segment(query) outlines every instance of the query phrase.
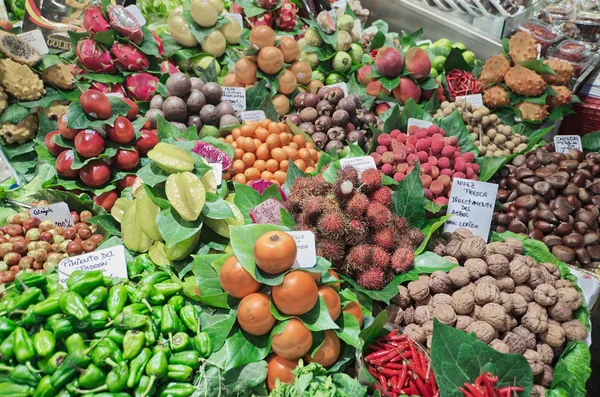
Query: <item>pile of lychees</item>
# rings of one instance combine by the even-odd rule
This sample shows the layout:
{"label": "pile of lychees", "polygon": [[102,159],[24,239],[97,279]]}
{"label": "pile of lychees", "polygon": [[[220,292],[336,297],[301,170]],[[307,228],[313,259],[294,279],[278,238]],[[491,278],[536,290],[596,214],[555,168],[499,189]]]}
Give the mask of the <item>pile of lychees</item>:
{"label": "pile of lychees", "polygon": [[317,254],[329,260],[340,272],[354,278],[363,288],[379,290],[391,281],[395,274],[407,272],[413,266],[414,250],[423,240],[423,233],[417,229],[411,229],[406,219],[395,215],[390,211],[393,193],[391,189],[382,185],[382,175],[378,169],[365,170],[360,176],[355,168],[345,167],[338,171],[335,183],[331,184],[325,181],[322,175],[296,179],[291,194],[286,202],[286,207],[296,220],[296,230],[312,230],[316,235]]}
{"label": "pile of lychees", "polygon": [[445,137],[445,131],[435,125],[425,128],[415,128],[409,135],[396,129],[387,134],[381,134],[378,138],[378,146],[372,155],[378,168],[385,174],[400,182],[412,171],[416,164],[420,163],[420,178],[424,188],[424,196],[438,204],[447,204],[453,178],[460,178],[477,180],[479,172],[479,165],[475,163],[475,155],[471,152],[462,153],[458,143],[458,138],[454,136]]}

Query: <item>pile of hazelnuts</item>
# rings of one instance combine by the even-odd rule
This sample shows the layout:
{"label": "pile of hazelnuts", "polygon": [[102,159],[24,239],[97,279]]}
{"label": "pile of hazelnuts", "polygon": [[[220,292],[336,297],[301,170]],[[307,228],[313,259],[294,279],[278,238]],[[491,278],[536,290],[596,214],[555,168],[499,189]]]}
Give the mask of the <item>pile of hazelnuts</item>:
{"label": "pile of hazelnuts", "polygon": [[[12,282],[19,272],[35,272],[40,273],[49,272],[55,269],[60,261],[64,258],[96,250],[105,237],[96,232],[97,227],[86,222],[94,215],[89,211],[85,210],[80,212],[72,211],[71,214],[74,226],[69,227],[55,226],[53,221],[47,220],[42,222],[39,218],[33,217],[26,211],[12,215],[7,218],[7,225],[0,227],[0,284]],[[45,200],[35,203],[40,206],[49,205]]]}

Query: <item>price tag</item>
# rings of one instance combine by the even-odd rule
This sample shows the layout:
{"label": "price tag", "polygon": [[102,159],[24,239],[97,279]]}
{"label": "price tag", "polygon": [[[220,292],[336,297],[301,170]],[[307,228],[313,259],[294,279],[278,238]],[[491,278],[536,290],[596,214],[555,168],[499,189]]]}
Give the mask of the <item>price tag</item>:
{"label": "price tag", "polygon": [[124,98],[123,94],[118,92],[114,92],[110,93],[105,93],[105,96],[112,96],[122,98]]}
{"label": "price tag", "polygon": [[376,169],[375,160],[370,156],[362,156],[358,157],[344,158],[340,159],[340,164],[341,168],[346,167],[354,167],[358,172],[359,176],[366,170],[371,168]]}
{"label": "price tag", "polygon": [[362,35],[362,26],[361,21],[357,18],[356,20],[355,18],[353,30],[358,34],[358,37],[361,37]]}
{"label": "price tag", "polygon": [[235,20],[240,26],[241,27],[243,28],[243,18],[241,14],[233,13],[225,13],[222,15],[227,16],[228,16]]}
{"label": "price tag", "polygon": [[561,153],[565,154],[574,149],[582,150],[581,136],[576,135],[558,135],[554,137],[555,151]]}
{"label": "price tag", "polygon": [[64,259],[58,264],[59,280],[60,284],[65,284],[71,274],[77,270],[88,271],[97,270],[101,270],[105,276],[122,279],[128,279],[124,246],[120,245]]}
{"label": "price tag", "polygon": [[347,1],[345,0],[337,0],[330,5],[334,8],[338,8],[345,9]]}
{"label": "price tag", "polygon": [[293,232],[286,232],[293,237],[296,243],[297,251],[296,259],[292,268],[311,268],[315,266],[317,261],[316,254],[315,234],[311,231],[291,231]]}
{"label": "price tag", "polygon": [[407,135],[411,135],[415,134],[418,129],[422,129],[422,128],[426,129],[432,125],[433,125],[433,123],[425,120],[422,120],[414,118],[410,118],[408,119],[407,128]]}
{"label": "price tag", "polygon": [[126,7],[125,7],[134,17],[138,22],[141,25],[139,26],[143,26],[147,23],[144,17],[139,9],[136,5],[130,5]]}
{"label": "price tag", "polygon": [[457,96],[455,99],[456,101],[461,100],[469,103],[477,107],[481,107],[484,106],[482,96],[481,94],[476,94],[472,95],[462,96]]}
{"label": "price tag", "polygon": [[217,186],[221,185],[222,181],[222,164],[220,163],[208,163],[209,166],[212,167],[212,171],[216,181]]}
{"label": "price tag", "polygon": [[240,117],[243,121],[256,121],[260,122],[266,118],[265,112],[261,110],[256,110],[252,111],[245,111],[241,112]]}
{"label": "price tag", "polygon": [[329,87],[337,87],[341,88],[344,93],[345,96],[348,96],[348,90],[347,85],[344,81],[343,83],[339,83],[328,85],[326,86]]}
{"label": "price tag", "polygon": [[481,237],[487,241],[493,213],[496,201],[498,185],[489,183],[458,178],[454,178],[448,206],[447,213],[453,215],[450,219],[446,221],[444,228],[444,232],[452,232],[459,228],[467,228],[475,235]]}
{"label": "price tag", "polygon": [[41,55],[49,53],[49,49],[42,33],[38,28],[34,30],[19,34],[18,36],[24,40],[29,44]]}
{"label": "price tag", "polygon": [[238,87],[222,87],[223,94],[221,99],[230,102],[236,111],[246,111],[246,92],[244,88]]}
{"label": "price tag", "polygon": [[39,207],[33,207],[29,209],[30,216],[38,218],[42,221],[49,220],[53,221],[55,226],[67,227],[74,226],[74,224],[71,216],[71,212],[67,204],[63,202],[58,202],[60,203],[51,204],[47,206]]}
{"label": "price tag", "polygon": [[432,41],[428,39],[427,40],[423,40],[417,41],[415,42],[416,46],[420,46],[426,44],[428,44],[430,46],[432,45]]}
{"label": "price tag", "polygon": [[363,32],[363,34],[376,34],[379,30],[377,26],[375,25],[371,25],[370,27],[366,28]]}

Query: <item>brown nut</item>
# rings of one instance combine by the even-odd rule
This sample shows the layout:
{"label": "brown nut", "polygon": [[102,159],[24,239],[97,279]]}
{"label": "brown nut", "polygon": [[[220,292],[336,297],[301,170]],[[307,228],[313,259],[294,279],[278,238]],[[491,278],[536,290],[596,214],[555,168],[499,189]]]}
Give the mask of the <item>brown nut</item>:
{"label": "brown nut", "polygon": [[82,227],[77,230],[77,235],[83,240],[85,240],[91,237],[92,233],[92,231],[88,228],[90,227]]}
{"label": "brown nut", "polygon": [[572,248],[574,248],[582,246],[584,241],[583,237],[579,234],[575,233],[570,234],[562,237],[562,241],[565,246]]}
{"label": "brown nut", "polygon": [[83,248],[82,247],[81,242],[75,241],[71,241],[67,246],[67,253],[73,255],[79,255],[83,252]]}
{"label": "brown nut", "polygon": [[562,222],[555,228],[554,233],[557,236],[561,236],[561,237],[569,234],[573,232],[573,227],[570,223],[566,222]]}
{"label": "brown nut", "polygon": [[568,263],[572,262],[575,258],[575,251],[571,248],[568,247],[564,245],[559,245],[552,247],[552,253],[555,257],[561,261]]}
{"label": "brown nut", "polygon": [[13,266],[18,265],[21,258],[21,254],[14,252],[10,252],[5,255],[3,259],[7,266]]}

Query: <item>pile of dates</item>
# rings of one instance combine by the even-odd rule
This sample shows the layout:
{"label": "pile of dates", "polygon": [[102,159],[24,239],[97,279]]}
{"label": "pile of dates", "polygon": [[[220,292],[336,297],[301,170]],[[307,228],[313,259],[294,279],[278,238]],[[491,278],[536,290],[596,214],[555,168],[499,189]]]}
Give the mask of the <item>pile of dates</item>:
{"label": "pile of dates", "polygon": [[[14,281],[17,274],[22,271],[43,273],[53,271],[63,258],[96,250],[105,237],[96,232],[96,226],[85,222],[93,216],[90,211],[85,210],[80,213],[71,212],[74,226],[69,227],[55,226],[51,220],[42,221],[35,217],[31,217],[27,211],[12,215],[7,218],[7,225],[0,228],[0,284]],[[37,205],[49,205],[42,201]]]}
{"label": "pile of dates", "polygon": [[376,125],[381,122],[376,116],[363,107],[359,97],[353,94],[346,96],[341,88],[325,86],[316,93],[304,92],[298,94],[294,99],[294,107],[298,113],[289,115],[289,120],[310,136],[316,147],[325,151],[334,150],[338,152],[344,149],[346,140],[364,148],[368,139],[370,125]]}
{"label": "pile of dates", "polygon": [[582,267],[598,267],[600,263],[600,238],[599,227],[600,205],[600,153],[589,153],[585,155],[580,150],[573,150],[566,154],[555,152],[553,145],[548,144],[528,154],[515,157],[512,163],[500,170],[497,180],[499,184],[498,197],[504,208],[498,208],[494,214],[494,230],[498,232],[508,231],[525,235],[544,242],[555,256],[561,261]]}

